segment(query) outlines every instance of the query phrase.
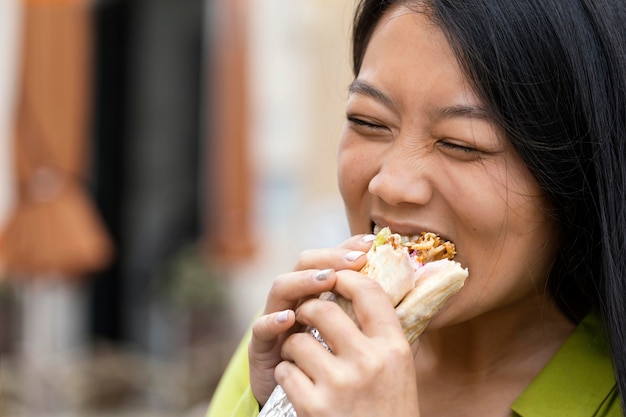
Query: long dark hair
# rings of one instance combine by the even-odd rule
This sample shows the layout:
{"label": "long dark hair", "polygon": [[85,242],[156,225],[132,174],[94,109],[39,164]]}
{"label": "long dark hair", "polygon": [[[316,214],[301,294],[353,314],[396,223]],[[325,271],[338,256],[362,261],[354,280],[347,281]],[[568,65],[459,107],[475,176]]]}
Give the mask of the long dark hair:
{"label": "long dark hair", "polygon": [[427,15],[443,30],[468,78],[496,121],[504,130],[552,204],[551,213],[560,224],[560,250],[547,284],[552,296],[573,322],[577,322],[591,310],[597,311],[603,319],[610,343],[623,409],[626,390],[626,2],[618,0],[362,0],[358,6],[353,28],[353,66],[355,77],[359,72],[368,42],[379,19],[393,5],[400,4],[416,8]]}

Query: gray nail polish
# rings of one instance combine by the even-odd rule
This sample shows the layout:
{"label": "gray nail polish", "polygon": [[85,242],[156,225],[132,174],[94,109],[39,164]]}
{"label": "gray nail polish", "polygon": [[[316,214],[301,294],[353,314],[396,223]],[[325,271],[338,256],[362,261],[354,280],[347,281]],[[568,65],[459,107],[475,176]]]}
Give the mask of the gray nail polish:
{"label": "gray nail polish", "polygon": [[365,252],[359,251],[349,251],[345,256],[346,259],[350,261],[355,261],[365,254]]}
{"label": "gray nail polish", "polygon": [[314,279],[317,281],[325,281],[330,273],[334,270],[332,269],[326,269],[318,271],[314,276]]}

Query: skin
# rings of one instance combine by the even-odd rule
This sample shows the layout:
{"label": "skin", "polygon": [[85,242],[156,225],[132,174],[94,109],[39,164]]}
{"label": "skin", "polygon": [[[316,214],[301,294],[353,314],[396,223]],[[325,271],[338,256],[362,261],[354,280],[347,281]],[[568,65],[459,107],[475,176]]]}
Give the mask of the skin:
{"label": "skin", "polygon": [[[493,123],[462,72],[443,33],[422,14],[398,7],[391,9],[379,23],[369,43],[360,72],[352,84],[346,110],[347,119],[339,147],[338,180],[353,237],[337,248],[303,252],[293,272],[277,277],[268,296],[264,314],[256,321],[249,350],[252,390],[262,405],[277,382],[282,385],[300,416],[474,416],[510,416],[510,405],[543,367],[575,327],[563,316],[545,290],[545,283],[557,246],[558,230],[546,212],[549,207],[535,181],[499,128]],[[349,260],[347,254],[369,249],[366,237],[374,223],[410,236],[428,229],[457,244],[457,260],[471,271],[464,289],[448,302],[413,346],[407,344],[392,308],[379,286],[358,272],[366,257]],[[322,291],[332,289],[353,301],[360,329],[335,304],[313,298]],[[334,352],[330,353],[306,333],[294,333],[300,324],[317,327]],[[322,280],[314,278],[318,272],[331,267]]]}

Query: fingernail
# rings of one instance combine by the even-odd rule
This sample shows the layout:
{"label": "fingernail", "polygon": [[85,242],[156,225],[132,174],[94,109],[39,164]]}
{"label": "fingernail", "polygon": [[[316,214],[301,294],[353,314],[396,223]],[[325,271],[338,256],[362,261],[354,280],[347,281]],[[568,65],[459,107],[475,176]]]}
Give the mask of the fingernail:
{"label": "fingernail", "polygon": [[281,311],[276,317],[276,322],[281,323],[283,323],[287,321],[289,317],[289,310],[283,310],[285,311]]}
{"label": "fingernail", "polygon": [[319,271],[314,275],[314,279],[317,281],[325,281],[328,277],[331,272],[333,272],[333,269],[325,269]]}
{"label": "fingernail", "polygon": [[346,259],[350,261],[355,261],[363,255],[365,254],[365,252],[359,251],[349,251],[345,256]]}
{"label": "fingernail", "polygon": [[367,243],[374,241],[376,239],[376,235],[372,234],[367,234],[363,237],[363,241]]}

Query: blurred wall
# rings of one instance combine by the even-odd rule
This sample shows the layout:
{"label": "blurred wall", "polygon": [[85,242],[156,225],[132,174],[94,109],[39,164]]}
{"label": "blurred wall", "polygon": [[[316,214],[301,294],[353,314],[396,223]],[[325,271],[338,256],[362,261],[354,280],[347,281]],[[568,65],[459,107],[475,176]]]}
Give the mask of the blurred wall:
{"label": "blurred wall", "polygon": [[13,132],[13,118],[15,111],[15,101],[19,58],[20,24],[20,0],[1,0],[0,5],[0,63],[0,120],[0,228],[5,220],[13,203],[14,197],[14,188],[11,180],[13,176],[11,154],[12,148],[11,144]]}
{"label": "blurred wall", "polygon": [[345,113],[345,102],[351,77],[349,61],[349,35],[354,0],[253,0],[246,2],[245,17],[247,22],[249,102],[250,108],[249,149],[252,168],[253,218],[254,236],[260,244],[255,258],[235,269],[232,281],[232,297],[240,332],[248,325],[252,317],[264,304],[265,296],[274,276],[291,269],[302,249],[334,245],[346,239],[349,235],[336,182],[336,147]]}

